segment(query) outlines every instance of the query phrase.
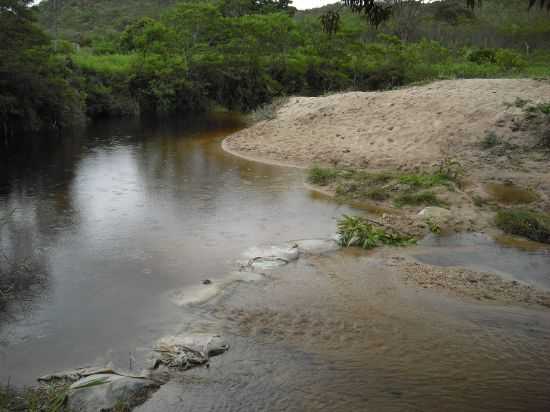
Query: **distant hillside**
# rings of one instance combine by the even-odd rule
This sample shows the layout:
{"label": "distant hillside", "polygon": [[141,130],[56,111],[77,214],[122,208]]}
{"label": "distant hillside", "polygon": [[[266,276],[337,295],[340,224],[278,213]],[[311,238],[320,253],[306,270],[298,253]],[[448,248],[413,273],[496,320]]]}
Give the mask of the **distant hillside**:
{"label": "distant hillside", "polygon": [[105,35],[123,30],[126,25],[137,18],[146,16],[151,17],[157,17],[166,9],[174,4],[179,0],[56,0],[45,0],[35,7],[39,23],[51,34],[55,33],[56,19],[56,3],[58,14],[58,27],[60,38],[81,42],[95,35]]}
{"label": "distant hillside", "polygon": [[[418,40],[422,38],[436,39],[448,43],[464,42],[478,44],[484,41],[495,46],[508,46],[521,47],[527,42],[533,47],[548,48],[548,37],[550,33],[550,14],[536,10],[527,13],[527,0],[483,0],[483,8],[472,11],[466,8],[464,0],[441,0],[425,4],[414,20],[406,18],[415,34],[408,40]],[[104,36],[119,32],[125,28],[127,24],[142,16],[158,17],[174,4],[184,2],[194,3],[194,0],[45,0],[35,7],[39,22],[50,34],[54,34],[57,26],[59,37],[86,45],[93,37]],[[298,21],[314,21],[334,5],[328,5],[320,8],[297,12],[295,16]],[[353,16],[345,8],[342,12],[342,19],[368,33],[370,31],[371,37],[377,35],[357,16]],[[395,20],[379,28],[384,32],[395,33]],[[204,2],[219,0],[200,0]]]}

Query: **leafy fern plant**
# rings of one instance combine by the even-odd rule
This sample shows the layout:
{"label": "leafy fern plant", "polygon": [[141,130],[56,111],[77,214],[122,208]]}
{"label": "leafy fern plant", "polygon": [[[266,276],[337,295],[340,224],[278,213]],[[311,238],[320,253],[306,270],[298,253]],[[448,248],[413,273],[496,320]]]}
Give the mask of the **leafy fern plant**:
{"label": "leafy fern plant", "polygon": [[380,227],[376,227],[363,217],[343,215],[338,222],[338,236],[340,245],[344,247],[358,246],[364,249],[371,249],[382,245],[403,246],[415,243],[415,239],[392,230],[387,230]]}

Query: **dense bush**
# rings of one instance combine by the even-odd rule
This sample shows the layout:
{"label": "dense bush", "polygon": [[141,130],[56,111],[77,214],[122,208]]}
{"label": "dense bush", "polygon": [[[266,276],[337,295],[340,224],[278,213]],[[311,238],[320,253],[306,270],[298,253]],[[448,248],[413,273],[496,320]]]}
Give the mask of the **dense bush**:
{"label": "dense bush", "polygon": [[[324,34],[316,12],[300,13],[295,18],[288,2],[265,1],[254,4],[239,0],[196,2],[162,1],[156,11],[147,0],[140,0],[135,4],[142,10],[129,10],[123,19],[119,11],[128,8],[125,2],[104,1],[102,7],[89,3],[79,10],[79,2],[70,0],[62,8],[59,23],[69,31],[61,33],[70,41],[58,41],[54,52],[51,42],[37,27],[27,12],[25,25],[15,24],[9,13],[3,13],[2,39],[7,46],[0,53],[0,117],[3,135],[51,128],[58,129],[81,117],[83,109],[89,117],[127,115],[142,112],[164,113],[202,111],[214,106],[235,110],[250,111],[269,103],[276,97],[290,95],[318,95],[339,90],[371,90],[390,89],[414,82],[445,78],[481,78],[509,76],[550,76],[550,53],[541,49],[525,51],[479,46],[480,18],[490,18],[491,3],[474,15],[462,7],[441,8],[434,3],[426,4],[421,11],[427,16],[407,37],[415,41],[404,41],[392,33],[399,33],[397,20],[378,32],[368,27],[356,16],[344,13],[338,33],[331,35]],[[449,42],[447,38],[427,32],[421,38],[417,35],[432,24],[441,25],[438,30],[457,34],[470,29],[476,32],[466,41]],[[534,19],[530,25],[516,12],[507,14],[506,27],[517,19],[522,29],[545,33],[541,18]],[[43,2],[38,7],[42,23],[49,28],[52,10]],[[76,27],[83,29],[74,37]],[[18,4],[30,3],[22,0],[14,1]],[[95,30],[110,25],[108,30]]]}
{"label": "dense bush", "polygon": [[498,211],[496,218],[496,223],[498,227],[507,233],[523,236],[535,241],[546,243],[550,243],[550,215],[530,210],[522,209],[510,209]]}

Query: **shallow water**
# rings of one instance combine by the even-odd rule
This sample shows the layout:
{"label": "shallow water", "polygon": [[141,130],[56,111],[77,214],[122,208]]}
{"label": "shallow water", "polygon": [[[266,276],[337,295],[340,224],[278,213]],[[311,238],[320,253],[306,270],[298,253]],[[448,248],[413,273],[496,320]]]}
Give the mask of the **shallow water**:
{"label": "shallow water", "polygon": [[509,279],[521,281],[539,288],[550,289],[550,247],[532,242],[518,242],[511,238],[503,237],[496,240],[482,234],[465,233],[448,236],[430,236],[420,242],[421,249],[415,255],[417,259],[425,263],[441,266],[461,266],[476,270],[497,273]]}
{"label": "shallow water", "polygon": [[220,147],[221,138],[243,126],[235,115],[218,115],[211,118],[153,123],[125,121],[106,123],[89,129],[84,135],[9,158],[9,164],[4,164],[0,187],[0,211],[16,209],[11,225],[2,232],[3,245],[16,245],[21,259],[37,250],[43,258],[42,271],[47,273],[46,289],[28,304],[25,313],[15,311],[16,320],[4,321],[0,326],[0,380],[28,384],[41,374],[78,365],[114,361],[117,366],[127,367],[137,352],[181,323],[181,310],[166,297],[171,290],[197,285],[204,279],[221,279],[232,269],[235,258],[248,247],[267,242],[277,242],[300,238],[329,236],[334,229],[334,218],[349,209],[324,199],[313,198],[302,186],[304,172],[252,163],[225,154]]}
{"label": "shallow water", "polygon": [[[220,138],[242,126],[236,116],[222,115],[211,118],[165,122],[161,125],[125,121],[104,124],[70,140],[15,157],[4,167],[0,184],[0,205],[3,211],[17,208],[10,225],[0,233],[2,242],[22,258],[35,249],[48,280],[39,294],[0,325],[0,380],[30,384],[37,376],[65,368],[113,361],[118,368],[138,367],[157,338],[180,332],[221,332],[232,345],[229,352],[212,360],[212,367],[190,370],[163,387],[138,411],[227,411],[250,410],[289,411],[550,411],[550,312],[546,310],[466,303],[443,294],[404,286],[377,255],[354,249],[329,255],[304,259],[266,273],[264,280],[230,285],[215,299],[199,305],[177,306],[170,298],[175,290],[196,290],[204,279],[212,279],[214,286],[233,269],[235,260],[250,247],[296,239],[329,237],[333,232],[336,218],[353,210],[303,188],[304,172],[245,161],[222,153]],[[494,271],[541,286],[548,285],[550,258],[547,249],[522,250],[501,245],[483,236],[461,236],[427,239],[410,252],[421,260],[440,265],[463,264]]]}
{"label": "shallow water", "polygon": [[532,203],[538,199],[537,193],[530,189],[522,188],[512,184],[489,183],[485,185],[485,189],[490,196],[495,200],[501,203],[509,205],[515,205]]}
{"label": "shallow water", "polygon": [[550,318],[547,311],[466,303],[434,292],[404,288],[388,267],[374,255],[355,251],[300,261],[272,272],[270,280],[261,283],[242,285],[203,309],[204,330],[222,330],[232,346],[229,352],[213,360],[210,368],[189,371],[159,391],[151,401],[139,408],[138,412],[169,411],[228,411],[251,410],[288,411],[502,411],[547,411],[550,404],[548,373],[550,365]]}

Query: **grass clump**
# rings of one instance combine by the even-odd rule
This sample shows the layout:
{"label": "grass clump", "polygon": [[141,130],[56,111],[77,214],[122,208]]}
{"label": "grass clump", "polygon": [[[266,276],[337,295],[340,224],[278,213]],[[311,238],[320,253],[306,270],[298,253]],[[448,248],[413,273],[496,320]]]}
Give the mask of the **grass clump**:
{"label": "grass clump", "polygon": [[532,240],[544,243],[550,243],[550,215],[543,213],[527,209],[507,209],[498,211],[496,218],[496,225],[505,232],[510,234],[522,236]]}
{"label": "grass clump", "polygon": [[481,148],[485,150],[493,148],[501,144],[501,139],[497,136],[495,132],[491,131],[492,132],[487,133],[480,143]]}
{"label": "grass clump", "polygon": [[319,166],[315,166],[310,169],[308,177],[308,182],[321,186],[326,186],[335,181],[338,176],[338,172],[336,169],[317,167]]}
{"label": "grass clump", "polygon": [[456,186],[460,184],[461,173],[455,164],[445,163],[432,173],[390,173],[386,172],[374,173],[363,170],[339,169],[315,167],[309,170],[308,182],[320,186],[332,185],[337,195],[348,200],[360,201],[369,200],[380,202],[393,200],[398,207],[409,205],[429,205],[440,206],[446,204],[432,192],[427,189],[444,186],[447,190],[454,191]]}
{"label": "grass clump", "polygon": [[399,177],[399,182],[402,184],[406,184],[416,189],[429,188],[437,186],[445,186],[449,187],[452,186],[452,178],[445,174],[437,172],[433,174],[409,174],[403,175]]}
{"label": "grass clump", "polygon": [[361,217],[344,215],[338,222],[338,235],[340,245],[344,247],[358,246],[364,249],[371,249],[382,245],[403,246],[415,243],[415,239],[407,235],[404,235],[395,231],[387,230],[380,227],[376,227],[366,219]]}
{"label": "grass clump", "polygon": [[53,385],[44,387],[17,389],[9,386],[0,386],[0,412],[17,411],[44,412],[61,412],[67,410],[65,403],[68,390],[68,385]]}
{"label": "grass clump", "polygon": [[445,202],[438,198],[436,194],[430,191],[423,191],[421,192],[403,193],[396,197],[394,202],[396,206],[400,207],[407,206],[444,206],[447,204]]}

